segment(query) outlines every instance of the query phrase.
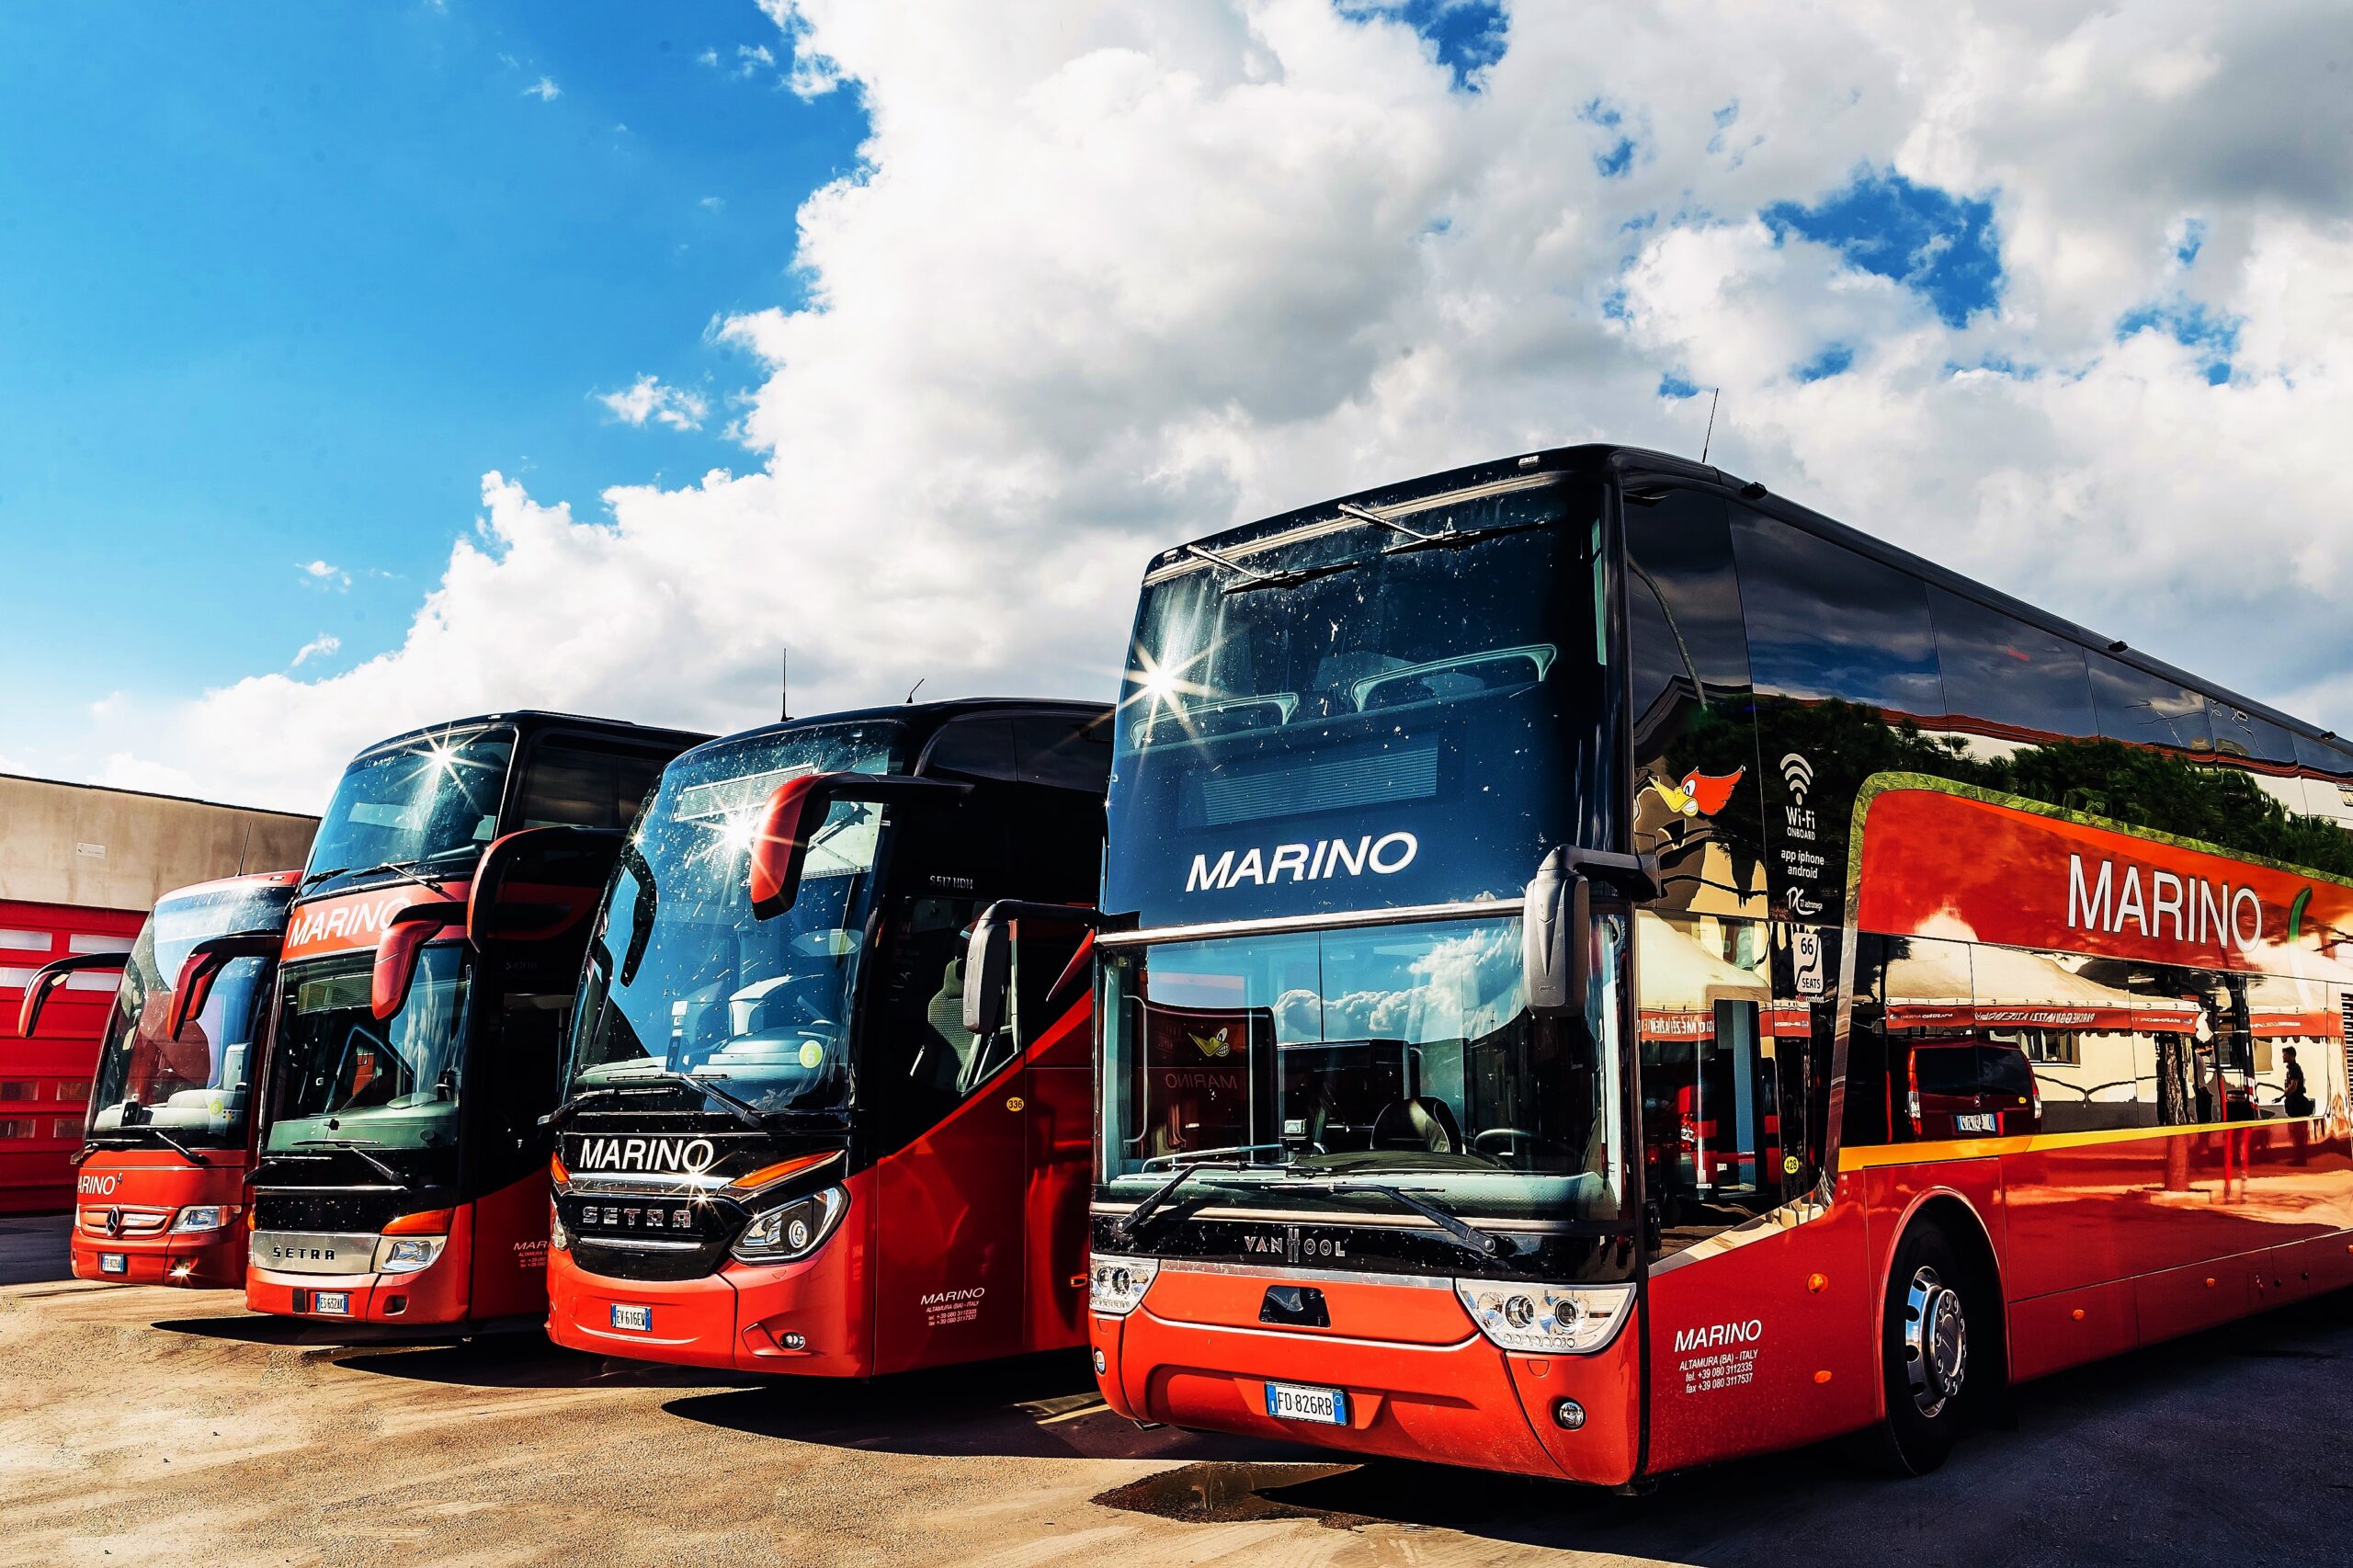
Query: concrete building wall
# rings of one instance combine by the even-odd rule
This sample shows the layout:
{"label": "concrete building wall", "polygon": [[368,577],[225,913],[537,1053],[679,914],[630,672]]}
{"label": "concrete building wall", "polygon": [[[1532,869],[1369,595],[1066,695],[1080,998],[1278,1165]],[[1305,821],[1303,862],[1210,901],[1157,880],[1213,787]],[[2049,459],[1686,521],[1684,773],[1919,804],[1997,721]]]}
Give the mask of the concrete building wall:
{"label": "concrete building wall", "polygon": [[300,868],[304,862],[318,822],[313,817],[110,789],[0,775],[0,899],[145,912],[165,891],[239,872]]}

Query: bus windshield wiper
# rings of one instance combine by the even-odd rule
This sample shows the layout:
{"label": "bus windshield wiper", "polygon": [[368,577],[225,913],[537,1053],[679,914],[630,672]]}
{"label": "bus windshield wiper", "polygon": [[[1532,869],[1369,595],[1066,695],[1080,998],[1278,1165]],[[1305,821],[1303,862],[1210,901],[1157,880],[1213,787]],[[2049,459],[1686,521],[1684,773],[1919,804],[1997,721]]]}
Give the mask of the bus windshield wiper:
{"label": "bus windshield wiper", "polygon": [[550,1126],[570,1119],[577,1107],[590,1098],[653,1091],[681,1085],[699,1092],[727,1108],[736,1119],[756,1131],[766,1131],[768,1125],[767,1114],[753,1104],[713,1084],[708,1076],[665,1071],[634,1074],[626,1082],[585,1089],[569,1098],[549,1116]]}
{"label": "bus windshield wiper", "polygon": [[[1205,1158],[1193,1159],[1136,1205],[1134,1209],[1113,1222],[1113,1231],[1122,1244],[1131,1240],[1143,1222],[1161,1208],[1183,1184],[1196,1173],[1203,1170],[1245,1171],[1254,1167],[1247,1162]],[[1254,1152],[1260,1149],[1284,1147],[1279,1145],[1246,1145],[1200,1152],[1204,1155]]]}
{"label": "bus windshield wiper", "polygon": [[1383,548],[1382,554],[1398,554],[1426,550],[1456,547],[1503,535],[1532,530],[1548,526],[1545,522],[1529,521],[1458,529],[1451,528],[1427,535],[1416,535]]}
{"label": "bus windshield wiper", "polygon": [[1337,1183],[1325,1189],[1335,1195],[1367,1194],[1380,1195],[1430,1220],[1458,1244],[1486,1258],[1501,1258],[1516,1249],[1506,1239],[1476,1229],[1442,1207],[1406,1189],[1382,1184],[1362,1183]]}
{"label": "bus windshield wiper", "polygon": [[449,895],[447,885],[415,870],[427,857],[406,861],[381,863],[368,868],[338,867],[326,869],[306,876],[297,889],[298,893],[316,884],[339,876],[367,876],[388,872],[405,881],[426,887],[446,898]]}
{"label": "bus windshield wiper", "polygon": [[1123,1244],[1131,1241],[1143,1223],[1169,1199],[1176,1190],[1198,1172],[1210,1169],[1240,1170],[1246,1168],[1241,1162],[1211,1162],[1204,1161],[1188,1165],[1140,1201],[1132,1210],[1113,1222],[1112,1229],[1116,1239]]}
{"label": "bus windshield wiper", "polygon": [[426,888],[445,897],[450,896],[448,887],[440,881],[418,872],[415,868],[423,863],[423,858],[401,862],[385,862],[364,869],[356,874],[365,876],[383,872],[389,872],[403,880]]}
{"label": "bus windshield wiper", "polygon": [[1185,550],[1236,574],[1236,580],[1221,585],[1221,593],[1230,594],[1256,589],[1284,587],[1351,569],[1360,563],[1353,560],[1313,566],[1283,569],[1273,572],[1260,572],[1229,557],[1197,544],[1188,544]]}
{"label": "bus windshield wiper", "polygon": [[340,1139],[307,1139],[296,1141],[296,1147],[316,1146],[332,1148],[349,1153],[372,1167],[391,1182],[404,1188],[411,1185],[396,1168],[368,1151],[371,1148],[383,1146],[358,1140]]}
{"label": "bus windshield wiper", "polygon": [[[207,1164],[191,1147],[167,1133],[148,1124],[140,1123],[119,1129],[126,1134],[143,1135],[173,1152],[191,1165],[203,1166]],[[86,1144],[75,1161],[76,1165],[98,1148],[119,1146],[93,1139]]]}

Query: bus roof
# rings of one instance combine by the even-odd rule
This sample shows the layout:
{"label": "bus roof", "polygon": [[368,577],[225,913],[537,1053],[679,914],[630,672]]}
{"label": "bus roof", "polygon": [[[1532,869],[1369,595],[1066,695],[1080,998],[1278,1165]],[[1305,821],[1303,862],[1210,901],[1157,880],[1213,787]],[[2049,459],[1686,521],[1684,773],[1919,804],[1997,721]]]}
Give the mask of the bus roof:
{"label": "bus roof", "polygon": [[954,719],[992,713],[1054,715],[1079,721],[1093,718],[1108,719],[1113,710],[1108,703],[1064,699],[967,698],[871,707],[802,716],[771,722],[710,739],[681,756],[690,757],[705,749],[726,747],[758,737],[783,733],[818,724],[891,722],[910,731],[913,753],[919,753],[933,733]]}
{"label": "bus roof", "polygon": [[[1548,472],[1571,472],[1613,476],[1622,483],[1671,482],[1718,491],[1752,509],[2144,671],[2346,751],[2336,733],[2236,692],[1843,523],[1772,493],[1765,485],[1667,453],[1617,444],[1591,443],[1519,454],[1359,491],[1222,530],[1192,541],[1223,552],[1329,518],[1340,504],[1378,511],[1450,493]],[[1188,546],[1176,546],[1154,555],[1145,578],[1181,559]]]}
{"label": "bus roof", "polygon": [[706,733],[642,725],[628,721],[541,710],[517,709],[464,716],[418,726],[368,744],[356,755],[361,756],[413,742],[424,737],[497,723],[513,724],[520,731],[556,727],[594,731],[622,737],[638,737],[694,744],[712,738]]}

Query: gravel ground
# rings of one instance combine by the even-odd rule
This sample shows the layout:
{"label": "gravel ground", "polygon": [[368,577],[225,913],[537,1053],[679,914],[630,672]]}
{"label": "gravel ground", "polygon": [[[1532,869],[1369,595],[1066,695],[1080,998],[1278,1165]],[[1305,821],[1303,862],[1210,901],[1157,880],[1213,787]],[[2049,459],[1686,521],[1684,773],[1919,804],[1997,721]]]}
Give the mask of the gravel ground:
{"label": "gravel ground", "polygon": [[1677,1478],[1644,1500],[1422,1466],[1339,1463],[1319,1452],[1131,1426],[1104,1412],[1076,1357],[856,1385],[745,1381],[570,1354],[530,1335],[454,1346],[335,1347],[244,1312],[237,1295],[84,1284],[63,1278],[63,1221],[1,1220],[0,1241],[0,1561],[16,1563],[326,1563],[429,1559],[445,1562],[943,1564],[1036,1568],[1064,1564],[1463,1565],[1533,1562],[2342,1562],[2353,1523],[2353,1301],[2343,1295],[2038,1385],[2021,1394],[2020,1430],[1977,1437],[1936,1477],[1904,1484],[1860,1476],[1837,1449],[1809,1451]]}

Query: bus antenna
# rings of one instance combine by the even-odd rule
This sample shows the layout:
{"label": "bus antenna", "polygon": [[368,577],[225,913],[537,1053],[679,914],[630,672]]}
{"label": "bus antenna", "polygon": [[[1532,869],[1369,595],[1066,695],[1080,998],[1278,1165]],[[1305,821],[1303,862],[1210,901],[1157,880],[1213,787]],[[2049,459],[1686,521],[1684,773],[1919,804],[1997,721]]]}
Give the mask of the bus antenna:
{"label": "bus antenna", "polygon": [[1708,419],[1700,460],[1704,465],[1711,443],[1712,426],[1721,393],[1721,386],[1711,389],[1711,399],[1710,415]]}
{"label": "bus antenna", "polygon": [[781,650],[780,666],[779,722],[789,722],[789,644]]}
{"label": "bus antenna", "polygon": [[920,677],[909,690],[904,701],[907,704],[912,704],[916,691],[927,677]]}

